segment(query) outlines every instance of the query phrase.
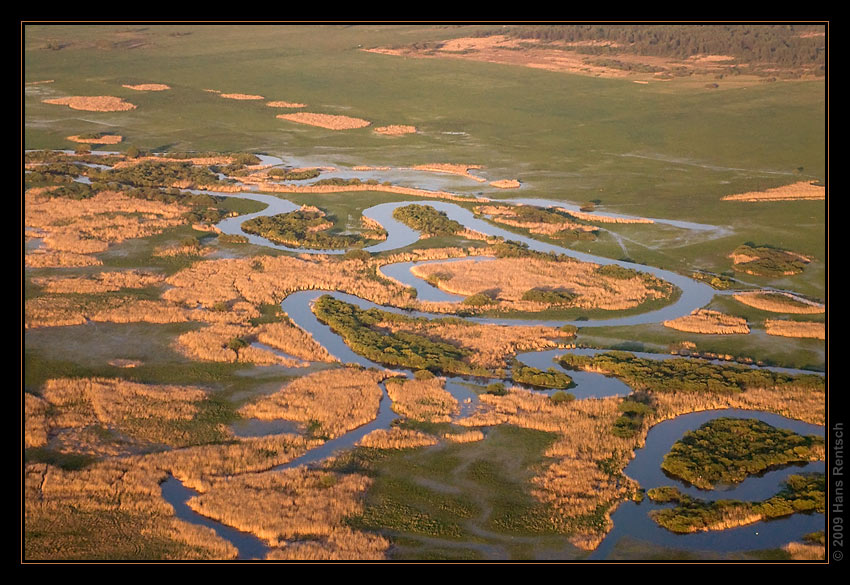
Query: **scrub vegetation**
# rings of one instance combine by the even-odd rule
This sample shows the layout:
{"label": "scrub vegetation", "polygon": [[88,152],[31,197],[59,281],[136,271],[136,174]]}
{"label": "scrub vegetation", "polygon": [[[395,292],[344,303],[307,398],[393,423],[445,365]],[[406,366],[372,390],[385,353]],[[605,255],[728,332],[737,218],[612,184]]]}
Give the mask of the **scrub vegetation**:
{"label": "scrub vegetation", "polygon": [[714,489],[717,484],[729,485],[740,482],[752,475],[757,475],[771,469],[792,464],[824,459],[824,441],[822,437],[814,436],[805,437],[790,431],[779,429],[755,419],[737,419],[719,418],[711,421],[694,431],[689,432],[673,445],[670,452],[663,458],[662,469],[670,475],[681,479],[702,489]]}

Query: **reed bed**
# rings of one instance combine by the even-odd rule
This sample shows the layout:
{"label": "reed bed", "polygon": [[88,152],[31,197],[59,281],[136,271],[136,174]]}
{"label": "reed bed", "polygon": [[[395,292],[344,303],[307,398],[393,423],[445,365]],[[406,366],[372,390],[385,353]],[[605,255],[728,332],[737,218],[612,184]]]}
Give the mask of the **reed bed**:
{"label": "reed bed", "polygon": [[427,380],[401,380],[391,379],[386,384],[387,393],[393,402],[392,409],[399,414],[417,420],[429,422],[450,422],[452,415],[458,412],[458,402],[444,387],[444,379],[434,378]]}
{"label": "reed bed", "polygon": [[242,407],[239,411],[239,415],[266,420],[286,419],[308,424],[308,432],[313,436],[331,438],[337,437],[374,419],[377,415],[382,392],[378,383],[387,377],[387,373],[350,368],[343,368],[316,372],[294,380],[277,392]]}
{"label": "reed bed", "polygon": [[86,294],[112,292],[124,289],[136,289],[161,285],[165,278],[161,275],[139,270],[129,270],[127,271],[119,271],[103,272],[84,277],[39,277],[31,279],[47,293],[79,293]]}
{"label": "reed bed", "polygon": [[388,125],[390,126],[377,127],[374,131],[379,134],[393,136],[397,136],[409,134],[418,132],[416,126],[406,125]]}
{"label": "reed bed", "polygon": [[356,446],[379,449],[409,449],[435,445],[439,443],[438,438],[419,431],[394,427],[389,429],[377,429],[364,436],[357,444]]}
{"label": "reed bed", "polygon": [[121,98],[113,96],[69,96],[71,97],[55,98],[43,100],[43,103],[58,105],[66,105],[72,109],[87,111],[109,112],[126,111],[136,109],[136,105],[125,101]]}
{"label": "reed bed", "polygon": [[665,297],[665,293],[654,287],[640,274],[627,278],[618,278],[597,272],[599,265],[582,262],[557,262],[534,258],[499,258],[488,262],[465,261],[446,263],[437,263],[414,266],[410,272],[424,279],[435,278],[439,288],[451,293],[467,296],[483,293],[500,302],[502,307],[523,310],[540,310],[550,306],[546,303],[523,300],[523,296],[531,289],[564,291],[573,297],[565,306],[589,309],[621,310],[635,307],[646,301]]}
{"label": "reed bed", "polygon": [[[362,509],[361,497],[372,483],[368,477],[356,474],[341,474],[299,467],[292,469],[225,478],[210,483],[202,494],[189,500],[188,505],[197,512],[243,531],[249,532],[266,541],[271,546],[286,551],[291,545],[291,541],[300,542],[307,540],[326,545],[331,550],[350,550],[361,544],[369,544],[366,550],[386,549],[390,543],[380,537],[364,535],[357,537],[345,525],[345,518],[360,513]],[[312,554],[320,554],[316,548],[312,548]],[[311,554],[309,548],[301,554]]]}
{"label": "reed bed", "polygon": [[768,335],[799,338],[811,338],[825,340],[825,323],[784,320],[778,319],[769,319],[765,321],[765,329]]}
{"label": "reed bed", "polygon": [[726,201],[753,202],[767,202],[784,201],[807,200],[825,200],[825,187],[816,185],[812,182],[802,181],[793,184],[756,192],[749,192],[721,197],[721,200]]}
{"label": "reed bed", "polygon": [[825,307],[823,304],[808,300],[789,293],[785,293],[766,291],[756,291],[754,292],[744,292],[735,294],[734,298],[738,301],[746,305],[763,310],[772,312],[794,314],[817,314],[825,312]]}
{"label": "reed bed", "polygon": [[277,118],[301,124],[316,126],[332,130],[343,130],[363,128],[372,124],[368,121],[363,119],[348,116],[301,112],[289,114],[280,114],[275,117]]}
{"label": "reed bed", "polygon": [[692,333],[728,335],[735,334],[748,334],[750,330],[745,319],[724,314],[716,311],[697,309],[689,315],[672,320],[664,321],[664,326],[681,331]]}

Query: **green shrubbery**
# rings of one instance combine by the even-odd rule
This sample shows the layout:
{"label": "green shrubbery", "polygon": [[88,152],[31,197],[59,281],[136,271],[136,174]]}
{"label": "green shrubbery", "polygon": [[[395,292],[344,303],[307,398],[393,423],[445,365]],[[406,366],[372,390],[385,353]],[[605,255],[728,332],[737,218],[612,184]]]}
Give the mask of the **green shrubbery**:
{"label": "green shrubbery", "polygon": [[676,442],[665,457],[661,467],[669,474],[684,480],[702,489],[712,489],[717,483],[730,484],[742,481],[749,475],[761,473],[773,467],[816,460],[823,457],[824,439],[817,436],[803,436],[788,430],[776,428],[756,419],[741,419],[719,418],[706,423],[696,430],[685,434],[683,438]]}
{"label": "green shrubbery", "polygon": [[706,530],[717,530],[752,522],[756,518],[773,519],[797,513],[823,513],[825,509],[825,476],[819,473],[813,474],[792,475],[788,477],[782,490],[774,496],[761,502],[746,502],[734,500],[705,501],[691,497],[680,492],[677,488],[666,486],[649,490],[648,497],[658,503],[676,503],[675,507],[652,511],[650,515],[656,523],[675,533],[687,533]]}
{"label": "green shrubbery", "polygon": [[749,388],[769,388],[790,387],[805,388],[813,391],[824,392],[824,377],[807,374],[794,375],[737,365],[713,364],[705,360],[680,358],[657,360],[639,358],[630,353],[612,351],[594,356],[567,354],[561,357],[559,364],[568,369],[594,369],[620,378],[634,389],[658,392],[702,392],[726,394],[741,392]]}
{"label": "green shrubbery", "polygon": [[393,218],[416,230],[432,236],[447,235],[453,235],[463,230],[463,226],[456,221],[449,219],[445,213],[434,208],[428,205],[411,204],[403,207],[396,208],[393,212]]}

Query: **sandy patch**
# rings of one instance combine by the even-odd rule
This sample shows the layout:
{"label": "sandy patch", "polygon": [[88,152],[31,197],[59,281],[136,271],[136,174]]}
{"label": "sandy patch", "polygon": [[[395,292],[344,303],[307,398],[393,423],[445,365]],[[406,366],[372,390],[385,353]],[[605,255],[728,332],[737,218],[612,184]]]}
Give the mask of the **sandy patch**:
{"label": "sandy patch", "polygon": [[287,108],[301,108],[306,107],[306,104],[293,102],[279,101],[271,101],[266,104],[268,107]]}
{"label": "sandy patch", "polygon": [[54,83],[55,80],[50,79],[52,80],[43,80],[37,81],[27,82],[24,84],[28,86],[33,85],[39,85],[43,84]]}
{"label": "sandy patch", "polygon": [[275,117],[302,124],[311,125],[333,130],[340,130],[355,129],[368,126],[372,123],[366,120],[347,116],[301,112],[303,113],[281,114]]}
{"label": "sandy patch", "polygon": [[265,99],[264,96],[259,95],[245,94],[235,93],[229,94],[219,93],[219,96],[223,98],[237,100],[261,100]]}
{"label": "sandy patch", "polygon": [[388,125],[390,126],[377,127],[374,131],[379,134],[394,136],[416,133],[417,131],[416,126],[406,125]]}
{"label": "sandy patch", "polygon": [[664,326],[681,331],[705,334],[719,334],[723,335],[734,334],[749,334],[749,328],[745,319],[709,310],[699,309],[686,316],[674,320],[664,321]]}
{"label": "sandy patch", "polygon": [[763,202],[782,201],[805,200],[825,200],[825,187],[816,185],[812,182],[800,182],[759,192],[750,192],[722,197],[721,200],[728,201]]}
{"label": "sandy patch", "polygon": [[358,171],[386,171],[392,168],[388,166],[370,166],[360,165],[358,166],[352,167],[353,170]]}
{"label": "sandy patch", "polygon": [[122,142],[123,137],[118,135],[106,135],[96,138],[82,138],[79,136],[71,136],[67,137],[68,140],[77,143],[100,144],[117,144]]}
{"label": "sandy patch", "polygon": [[768,335],[801,338],[813,338],[823,340],[825,339],[825,323],[807,322],[784,320],[765,320],[765,329]]}
{"label": "sandy patch", "polygon": [[130,89],[137,91],[163,91],[171,89],[171,87],[165,84],[150,83],[152,84],[125,85],[122,85],[122,87]]}
{"label": "sandy patch", "polygon": [[66,105],[73,109],[79,110],[107,112],[131,110],[137,108],[133,103],[125,102],[122,98],[111,96],[70,96],[72,97],[56,98],[43,100],[43,103],[58,105]]}
{"label": "sandy patch", "polygon": [[495,187],[505,189],[512,189],[519,188],[521,184],[518,180],[512,179],[505,179],[501,180],[492,181],[488,184]]}
{"label": "sandy patch", "polygon": [[782,293],[766,291],[757,291],[755,292],[747,292],[735,294],[734,298],[738,301],[746,305],[763,310],[774,312],[796,314],[816,314],[825,312],[825,305],[812,301],[787,293]]}

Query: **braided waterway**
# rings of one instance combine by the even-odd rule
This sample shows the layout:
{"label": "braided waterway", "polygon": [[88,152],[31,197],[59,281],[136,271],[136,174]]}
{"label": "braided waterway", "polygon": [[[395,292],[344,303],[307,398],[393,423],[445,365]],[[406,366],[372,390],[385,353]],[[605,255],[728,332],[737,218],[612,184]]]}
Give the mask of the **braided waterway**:
{"label": "braided waterway", "polygon": [[[568,323],[585,328],[589,327],[652,324],[683,316],[709,303],[717,291],[702,282],[659,268],[605,258],[543,242],[502,229],[476,217],[470,210],[443,200],[417,200],[379,204],[364,210],[363,215],[381,224],[388,233],[387,240],[365,249],[374,253],[402,248],[418,242],[420,234],[392,218],[393,209],[411,204],[430,205],[471,230],[527,244],[530,250],[567,255],[580,261],[606,265],[613,264],[651,274],[678,287],[682,293],[676,301],[660,309],[630,316],[567,322],[535,319],[471,318],[472,321],[505,325],[539,325],[560,326]],[[624,502],[613,515],[614,529],[592,555],[591,559],[606,559],[622,539],[629,538],[658,547],[720,553],[776,547],[823,528],[823,515],[795,515],[788,518],[729,530],[691,535],[675,535],[657,526],[646,514],[655,504]],[[650,429],[646,447],[638,451],[624,473],[638,480],[645,489],[675,482],[667,477],[661,485],[654,473],[660,472],[661,458],[675,440],[713,418],[724,416],[754,418],[793,430],[802,424],[765,412],[725,410],[682,415]],[[316,319],[311,310],[312,303],[321,295],[328,294],[364,308],[375,307],[412,316],[440,318],[444,315],[380,306],[352,295],[331,291],[304,291],[288,295],[280,305],[293,322],[307,331],[334,356],[344,363],[356,363],[366,367],[385,368],[353,352],[338,335]],[[174,506],[177,516],[187,521],[208,526],[236,546],[242,559],[264,558],[267,548],[261,540],[194,513],[185,503],[193,494],[174,477],[162,484],[164,498]],[[246,236],[252,244],[293,252],[319,254],[342,254],[345,250],[312,250],[277,245],[263,238],[241,232],[241,224],[250,218],[294,211],[299,206],[281,197],[256,193],[248,185],[243,193],[225,193],[202,191],[211,195],[249,199],[268,205],[262,211],[226,220],[217,225],[223,233]],[[327,443],[276,469],[319,463],[334,454],[351,447],[372,430],[389,427],[395,417],[385,389],[377,417],[371,422]],[[571,391],[580,399],[628,395],[632,390],[618,380],[594,373],[569,371],[577,384]],[[457,297],[444,293],[410,273],[411,262],[381,267],[385,275],[416,288],[420,299],[438,300],[459,301]],[[776,493],[783,478],[799,468],[789,468],[746,480],[735,492],[748,499],[765,499]],[[460,416],[465,416],[478,400],[462,377],[449,377],[445,387],[463,406]],[[517,357],[520,361],[541,369],[560,368],[552,360],[572,350],[558,349],[523,353]],[[724,228],[666,220],[653,220],[683,228],[718,235],[725,233]],[[571,208],[563,202],[522,199],[500,199],[498,203],[523,203]],[[823,427],[808,426],[805,434],[823,434]],[[262,164],[282,164],[281,160],[266,156]],[[737,497],[723,490],[716,497]],[[823,468],[823,463],[807,466],[806,470]],[[398,373],[410,377],[412,372],[397,368]],[[700,498],[714,497],[701,491]],[[662,434],[667,442],[654,439]]]}

